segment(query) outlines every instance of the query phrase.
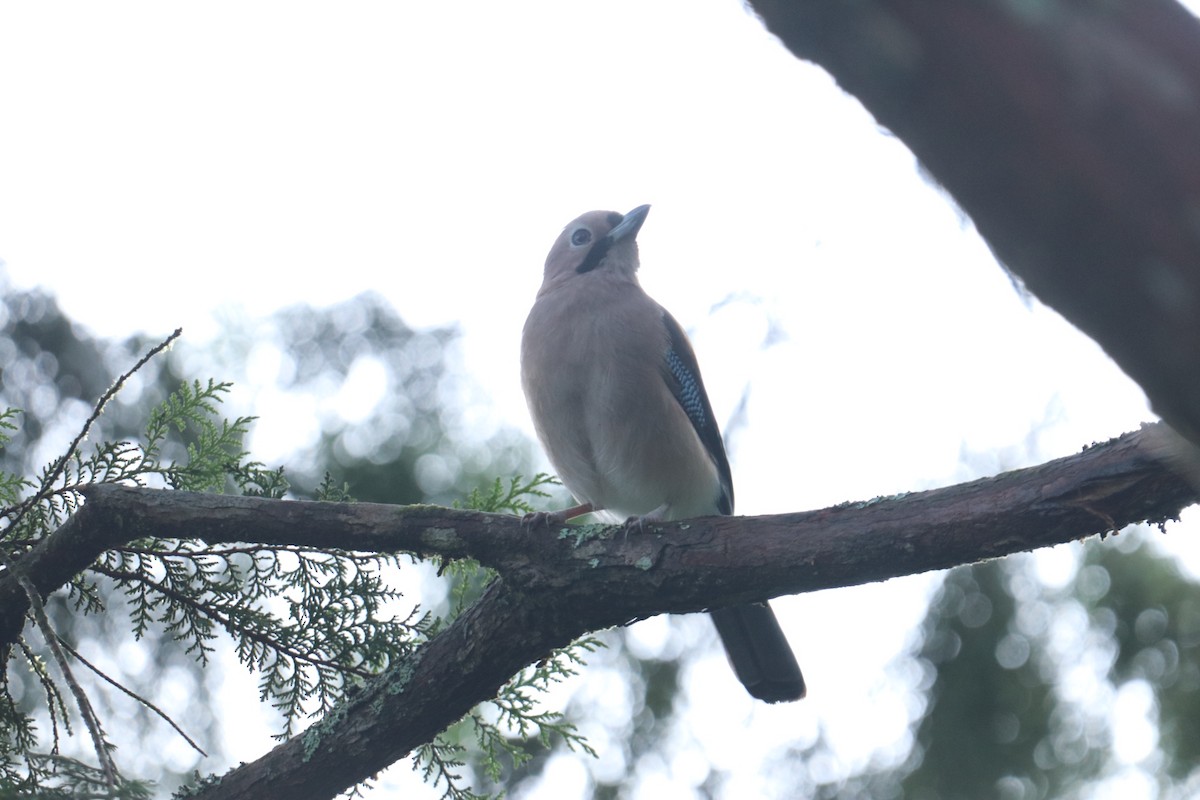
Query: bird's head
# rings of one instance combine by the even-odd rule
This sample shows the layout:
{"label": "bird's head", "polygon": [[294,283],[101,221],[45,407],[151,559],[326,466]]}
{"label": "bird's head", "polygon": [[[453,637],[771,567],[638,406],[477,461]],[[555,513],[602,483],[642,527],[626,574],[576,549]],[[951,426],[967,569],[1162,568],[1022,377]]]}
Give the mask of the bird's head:
{"label": "bird's head", "polygon": [[633,280],[639,265],[636,237],[650,209],[650,205],[642,205],[623,215],[610,211],[593,211],[583,214],[565,227],[548,254],[544,274],[545,284],[557,283],[590,273],[607,273]]}

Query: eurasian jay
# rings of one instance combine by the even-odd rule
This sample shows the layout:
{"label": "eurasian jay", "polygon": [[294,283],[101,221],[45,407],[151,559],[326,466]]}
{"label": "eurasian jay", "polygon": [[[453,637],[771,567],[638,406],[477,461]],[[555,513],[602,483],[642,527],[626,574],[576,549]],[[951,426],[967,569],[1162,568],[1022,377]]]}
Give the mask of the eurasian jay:
{"label": "eurasian jay", "polygon": [[[546,260],[542,284],[523,330],[521,358],[523,387],[538,436],[555,470],[580,505],[529,519],[559,522],[592,511],[606,511],[637,526],[644,521],[671,521],[700,516],[733,513],[733,490],[730,469],[718,426],[703,384],[694,353],[679,323],[641,289],[636,275],[639,265],[636,237],[650,209],[644,204],[626,214],[594,210],[571,222],[557,239]],[[737,677],[753,697],[770,702],[798,700],[806,694],[803,676],[774,614],[766,603],[715,609],[710,612]]]}

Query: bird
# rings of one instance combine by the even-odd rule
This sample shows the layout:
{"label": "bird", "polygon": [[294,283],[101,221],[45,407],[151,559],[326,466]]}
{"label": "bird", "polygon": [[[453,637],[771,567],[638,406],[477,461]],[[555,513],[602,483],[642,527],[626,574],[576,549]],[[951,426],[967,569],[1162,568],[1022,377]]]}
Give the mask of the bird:
{"label": "bird", "polygon": [[[639,286],[637,236],[651,208],[643,204],[625,214],[611,211],[589,211],[565,226],[545,260],[543,280],[523,329],[521,344],[521,382],[537,435],[557,475],[579,504],[563,510],[526,515],[527,525],[559,523],[589,512],[603,512],[625,521],[630,531],[646,523],[734,513],[734,495],[731,472],[720,430],[702,381],[694,351],[678,321]],[[752,697],[771,703],[802,699],[807,689],[793,652],[769,604],[762,602],[709,610],[735,674]]]}

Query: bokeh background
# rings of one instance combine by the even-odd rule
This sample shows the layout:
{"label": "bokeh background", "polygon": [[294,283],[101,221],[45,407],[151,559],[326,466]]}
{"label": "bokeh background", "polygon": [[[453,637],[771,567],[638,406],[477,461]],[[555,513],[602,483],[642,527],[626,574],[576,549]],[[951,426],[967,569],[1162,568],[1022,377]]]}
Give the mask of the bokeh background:
{"label": "bokeh background", "polygon": [[[1069,454],[1154,419],[1141,392],[1091,341],[1019,289],[946,194],[924,176],[911,154],[819,69],[791,57],[736,0],[468,3],[10,3],[0,6],[0,400],[28,412],[4,465],[33,471],[63,450],[104,388],[148,346],[182,325],[183,341],[121,394],[98,435],[130,435],[150,405],[183,378],[234,380],[228,412],[259,415],[250,442],[255,458],[285,467],[300,492],[329,470],[363,500],[451,502],[495,477],[546,469],[519,393],[518,340],[550,243],[583,210],[654,205],[640,236],[643,286],[689,329],[728,443],[741,514],[768,514],[941,486]],[[981,797],[1184,798],[1200,792],[1200,605],[1195,513],[1180,523],[947,572],[775,601],[810,684],[808,700],[778,708],[753,703],[734,681],[704,617],[657,618],[603,636],[610,646],[546,700],[576,721],[600,757],[551,748],[504,782],[513,798]],[[105,703],[127,770],[161,778],[164,795],[189,771],[217,772],[268,750],[279,722],[258,705],[254,680],[230,656],[202,674],[161,635],[133,642],[117,620],[79,620],[84,652],[152,695],[211,750],[203,761],[157,721]],[[382,775],[367,796],[439,797],[402,763]],[[445,588],[419,565],[397,577],[410,598],[437,610]]]}

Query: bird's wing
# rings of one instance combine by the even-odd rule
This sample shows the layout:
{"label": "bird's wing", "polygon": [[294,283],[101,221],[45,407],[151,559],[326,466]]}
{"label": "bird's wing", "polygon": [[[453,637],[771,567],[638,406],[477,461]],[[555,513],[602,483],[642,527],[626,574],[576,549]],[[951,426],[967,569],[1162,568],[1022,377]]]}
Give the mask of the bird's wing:
{"label": "bird's wing", "polygon": [[668,346],[664,363],[664,377],[670,389],[691,422],[694,429],[717,467],[723,492],[719,502],[719,512],[727,515],[733,513],[734,496],[730,468],[720,431],[703,384],[695,354],[683,330],[677,321],[664,308],[662,318],[668,337]]}

